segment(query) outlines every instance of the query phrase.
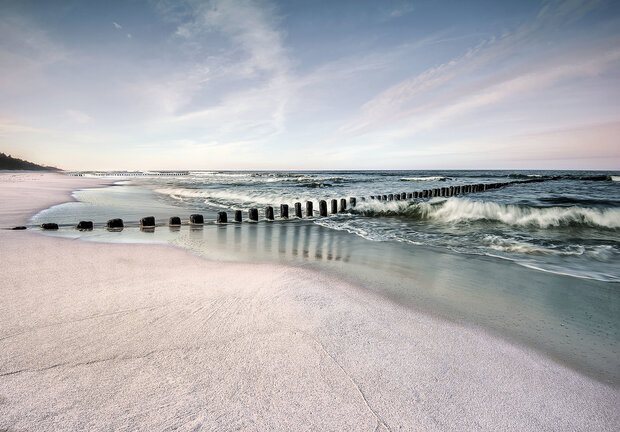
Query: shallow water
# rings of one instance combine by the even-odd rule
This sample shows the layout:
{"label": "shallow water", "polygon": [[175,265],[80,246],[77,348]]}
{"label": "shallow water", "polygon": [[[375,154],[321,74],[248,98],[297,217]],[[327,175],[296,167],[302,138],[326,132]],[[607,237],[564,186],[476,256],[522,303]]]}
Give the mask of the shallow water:
{"label": "shallow water", "polygon": [[[175,214],[186,221],[190,213],[204,213],[206,221],[214,221],[216,210],[260,207],[289,203],[313,198],[317,210],[317,199],[345,196],[369,196],[370,188],[377,193],[406,192],[440,186],[506,179],[511,175],[549,175],[537,173],[484,173],[488,177],[464,177],[451,173],[392,172],[386,173],[202,173],[178,177],[149,177],[123,181],[121,186],[75,192],[76,201],[45,210],[33,218],[33,225],[50,220],[68,225],[52,235],[78,237],[95,241],[148,242],[168,243],[216,260],[277,262],[309,267],[329,272],[361,284],[404,305],[437,313],[450,319],[478,325],[534,347],[555,358],[604,381],[620,384],[620,302],[618,257],[620,228],[618,182],[611,179],[613,173],[570,173],[574,178],[509,187],[456,198],[438,198],[408,202],[360,202],[353,211],[324,218],[252,223],[173,228],[161,226],[149,232],[137,229],[138,218],[152,214],[160,222]],[[71,228],[79,220],[92,220],[100,224],[113,217],[121,217],[130,223],[122,232],[111,232],[98,228],[91,232],[77,232]],[[333,186],[310,186],[331,181]]]}

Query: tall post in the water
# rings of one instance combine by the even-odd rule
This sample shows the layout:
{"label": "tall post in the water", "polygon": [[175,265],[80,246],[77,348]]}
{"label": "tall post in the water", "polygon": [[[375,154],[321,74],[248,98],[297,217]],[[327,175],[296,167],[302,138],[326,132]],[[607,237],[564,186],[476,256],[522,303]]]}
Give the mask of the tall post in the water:
{"label": "tall post in the water", "polygon": [[331,212],[331,214],[336,214],[338,211],[338,204],[336,199],[332,199],[330,202]]}
{"label": "tall post in the water", "polygon": [[343,197],[340,201],[340,212],[345,212],[347,208],[347,200],[344,198]]}
{"label": "tall post in the water", "polygon": [[240,210],[235,210],[234,221],[239,223],[242,222],[242,211]]}
{"label": "tall post in the water", "polygon": [[248,212],[248,216],[250,221],[258,221],[258,209],[254,208],[250,208]]}
{"label": "tall post in the water", "polygon": [[306,217],[313,217],[313,205],[312,201],[307,201],[306,204]]}
{"label": "tall post in the water", "polygon": [[321,217],[326,217],[327,215],[327,204],[325,200],[320,200],[319,203],[319,213]]}
{"label": "tall post in the water", "polygon": [[[349,199],[350,205],[351,207],[355,207],[356,205],[356,198],[354,197],[350,197]],[[362,200],[364,200],[364,197],[362,197]]]}
{"label": "tall post in the water", "polygon": [[219,223],[224,224],[228,222],[227,217],[227,213],[225,212],[218,212],[216,222]]}
{"label": "tall post in the water", "polygon": [[280,217],[286,219],[290,218],[289,217],[289,206],[286,204],[281,204],[280,207]]}
{"label": "tall post in the water", "polygon": [[300,202],[296,202],[294,205],[295,211],[295,215],[297,218],[301,218],[303,217],[302,212],[302,205]]}
{"label": "tall post in the water", "polygon": [[265,218],[268,220],[274,220],[274,210],[272,206],[267,206],[265,209]]}

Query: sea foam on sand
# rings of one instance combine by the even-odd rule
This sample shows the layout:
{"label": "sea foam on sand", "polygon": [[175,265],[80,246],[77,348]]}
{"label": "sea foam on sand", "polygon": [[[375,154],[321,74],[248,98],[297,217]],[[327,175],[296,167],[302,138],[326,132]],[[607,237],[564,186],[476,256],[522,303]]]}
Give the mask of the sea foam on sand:
{"label": "sea foam on sand", "polygon": [[[459,325],[394,304],[362,288],[316,272],[286,266],[211,262],[172,247],[153,245],[104,244],[45,237],[33,232],[0,230],[0,430],[20,431],[99,430],[452,430],[611,431],[620,428],[620,389],[590,379],[527,348],[506,342],[479,329]],[[24,173],[0,175],[0,227],[22,224],[39,209],[68,199],[71,190],[98,185],[99,180],[68,177],[56,174]]]}

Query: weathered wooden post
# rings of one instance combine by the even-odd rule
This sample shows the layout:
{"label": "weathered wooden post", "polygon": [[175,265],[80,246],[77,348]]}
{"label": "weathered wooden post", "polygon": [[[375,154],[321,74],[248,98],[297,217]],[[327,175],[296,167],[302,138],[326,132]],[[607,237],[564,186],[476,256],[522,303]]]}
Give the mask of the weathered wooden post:
{"label": "weathered wooden post", "polygon": [[58,224],[54,223],[44,223],[40,226],[42,230],[58,230]]}
{"label": "weathered wooden post", "polygon": [[[356,205],[356,199],[355,197],[351,197],[350,196],[349,201],[351,207],[355,207]],[[364,200],[364,197],[362,197],[362,200]]]}
{"label": "weathered wooden post", "polygon": [[81,221],[76,225],[76,229],[81,231],[92,230],[93,228],[93,222],[91,221]]}
{"label": "weathered wooden post", "polygon": [[202,215],[200,214],[194,214],[190,215],[190,224],[202,224],[204,223],[204,219]]}
{"label": "weathered wooden post", "polygon": [[168,225],[171,226],[179,226],[181,225],[181,221],[180,217],[172,216],[174,217],[170,217],[169,220]]}
{"label": "weathered wooden post", "polygon": [[371,200],[374,200],[375,198],[374,194],[373,196],[372,194],[370,197]]}
{"label": "weathered wooden post", "polygon": [[394,195],[392,194],[388,194],[387,199],[389,200],[387,201],[392,201],[394,199]]}
{"label": "weathered wooden post", "polygon": [[114,219],[111,219],[107,221],[106,225],[108,229],[120,229],[124,227],[123,220],[118,218]]}
{"label": "weathered wooden post", "polygon": [[299,218],[302,218],[302,206],[300,202],[296,202],[294,205],[295,211],[295,216]]}
{"label": "weathered wooden post", "polygon": [[240,210],[235,210],[234,217],[234,221],[238,223],[242,222],[242,211]]}
{"label": "weathered wooden post", "polygon": [[258,221],[258,209],[254,208],[250,208],[248,212],[248,216],[250,221]]}
{"label": "weathered wooden post", "polygon": [[327,215],[327,204],[325,200],[320,200],[319,203],[319,213],[321,217],[326,217]]}
{"label": "weathered wooden post", "polygon": [[381,199],[384,201],[386,201],[388,199],[388,195],[382,195]]}
{"label": "weathered wooden post", "polygon": [[347,208],[347,200],[344,198],[343,197],[340,201],[340,212],[345,212]]}
{"label": "weathered wooden post", "polygon": [[406,198],[408,199],[412,199],[413,197],[413,193],[407,193]]}
{"label": "weathered wooden post", "polygon": [[143,228],[151,228],[155,227],[155,218],[152,216],[147,216],[149,217],[144,217],[140,219],[140,227]]}
{"label": "weathered wooden post", "polygon": [[268,220],[274,220],[274,210],[272,206],[267,206],[265,209],[265,218]]}
{"label": "weathered wooden post", "polygon": [[332,199],[330,202],[331,212],[331,214],[336,214],[338,211],[338,204],[336,199]]}
{"label": "weathered wooden post", "polygon": [[280,217],[284,219],[288,219],[289,217],[289,208],[288,204],[281,204],[280,207]]}
{"label": "weathered wooden post", "polygon": [[400,193],[396,193],[398,194],[394,194],[394,200],[399,201],[400,199]]}
{"label": "weathered wooden post", "polygon": [[307,201],[306,204],[306,217],[313,217],[313,205],[312,201]]}

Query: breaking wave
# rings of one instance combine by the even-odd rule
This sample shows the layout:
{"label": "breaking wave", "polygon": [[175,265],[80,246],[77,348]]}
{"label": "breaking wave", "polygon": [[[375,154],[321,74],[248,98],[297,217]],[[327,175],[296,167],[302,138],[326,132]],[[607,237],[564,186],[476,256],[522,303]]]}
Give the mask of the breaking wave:
{"label": "breaking wave", "polygon": [[393,202],[384,204],[377,202],[361,202],[355,210],[356,213],[368,216],[399,216],[414,220],[431,220],[453,224],[472,222],[490,222],[513,226],[540,228],[585,227],[609,229],[613,230],[620,229],[620,208],[612,208],[604,209],[574,206],[570,207],[537,207],[489,202],[481,202],[463,198],[450,198],[446,200],[441,199],[415,203]]}
{"label": "breaking wave", "polygon": [[445,181],[449,179],[448,177],[436,176],[432,176],[428,177],[405,177],[399,179],[402,181]]}

